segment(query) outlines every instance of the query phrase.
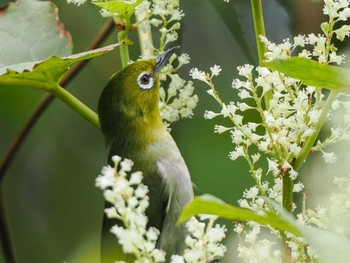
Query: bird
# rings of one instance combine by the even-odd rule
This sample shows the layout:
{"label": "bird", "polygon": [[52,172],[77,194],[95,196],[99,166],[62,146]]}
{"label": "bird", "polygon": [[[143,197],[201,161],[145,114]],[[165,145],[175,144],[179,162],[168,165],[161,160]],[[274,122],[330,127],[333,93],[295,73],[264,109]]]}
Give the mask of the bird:
{"label": "bird", "polygon": [[[148,225],[157,228],[160,232],[156,247],[165,250],[168,262],[171,255],[182,253],[186,232],[184,224],[177,224],[178,217],[184,206],[193,199],[193,188],[188,169],[178,147],[162,121],[159,108],[160,84],[160,70],[167,64],[170,57],[174,54],[178,47],[172,47],[154,59],[140,60],[128,65],[113,75],[102,92],[98,104],[98,114],[102,132],[109,150],[108,159],[115,155],[130,159],[134,162],[133,170],[143,172],[143,183],[149,187],[149,206],[145,212],[148,219]],[[113,223],[104,218],[101,242],[101,262],[106,263],[122,260],[132,262],[132,257],[119,252],[117,239],[109,231]]]}

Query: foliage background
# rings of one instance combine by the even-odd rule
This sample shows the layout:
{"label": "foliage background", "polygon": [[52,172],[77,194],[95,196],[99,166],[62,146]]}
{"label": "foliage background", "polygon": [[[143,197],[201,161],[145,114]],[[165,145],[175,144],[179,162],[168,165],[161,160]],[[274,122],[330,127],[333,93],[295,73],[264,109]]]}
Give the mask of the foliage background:
{"label": "foliage background", "polygon": [[[12,236],[19,262],[99,262],[99,243],[103,204],[102,192],[93,186],[95,178],[106,161],[106,154],[102,134],[61,102],[56,100],[43,115],[26,140],[7,173],[3,186],[7,212]],[[179,43],[183,51],[191,55],[191,64],[182,69],[182,76],[189,79],[188,72],[192,67],[207,69],[214,64],[220,64],[224,71],[216,81],[216,85],[223,99],[227,101],[232,99],[231,81],[236,75],[235,67],[247,63],[256,64],[257,60],[253,26],[249,1],[245,0],[231,0],[229,4],[216,0],[193,0],[180,2],[185,14]],[[185,159],[196,187],[195,194],[210,193],[230,203],[235,203],[242,195],[243,190],[251,183],[244,161],[231,162],[226,156],[232,147],[229,136],[220,136],[213,133],[214,122],[203,119],[204,109],[219,109],[213,99],[205,93],[207,88],[196,82],[196,92],[200,99],[194,118],[174,123],[172,133]],[[322,3],[306,0],[263,0],[267,38],[280,43],[282,39],[298,33],[319,32]],[[0,156],[3,156],[23,124],[46,94],[40,91],[23,89],[4,89],[0,90]],[[117,50],[92,60],[88,66],[68,87],[71,92],[93,109],[96,109],[99,95],[111,74],[121,68]],[[64,0],[55,0],[61,19],[72,35],[74,44],[73,53],[84,51],[106,21],[98,12],[98,8],[90,4],[79,7],[67,4]],[[131,58],[136,59],[139,54],[137,46],[131,48]],[[104,45],[117,42],[115,32]],[[7,0],[0,0],[0,5],[5,4]],[[4,261],[0,254],[0,262]]]}

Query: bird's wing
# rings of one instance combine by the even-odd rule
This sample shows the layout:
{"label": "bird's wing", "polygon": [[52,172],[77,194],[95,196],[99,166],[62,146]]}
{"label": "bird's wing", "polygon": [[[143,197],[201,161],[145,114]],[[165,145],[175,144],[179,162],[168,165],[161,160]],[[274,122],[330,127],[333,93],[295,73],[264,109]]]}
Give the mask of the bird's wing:
{"label": "bird's wing", "polygon": [[181,225],[177,225],[178,217],[185,205],[193,199],[193,190],[188,170],[186,165],[175,142],[172,138],[170,138],[161,142],[157,145],[153,145],[157,150],[159,158],[157,158],[156,165],[159,174],[165,187],[164,189],[167,202],[163,208],[165,214],[161,230],[161,234],[158,243],[160,248],[164,249],[169,254],[175,253],[179,252],[181,246],[180,243],[183,243],[184,239],[184,227]]}

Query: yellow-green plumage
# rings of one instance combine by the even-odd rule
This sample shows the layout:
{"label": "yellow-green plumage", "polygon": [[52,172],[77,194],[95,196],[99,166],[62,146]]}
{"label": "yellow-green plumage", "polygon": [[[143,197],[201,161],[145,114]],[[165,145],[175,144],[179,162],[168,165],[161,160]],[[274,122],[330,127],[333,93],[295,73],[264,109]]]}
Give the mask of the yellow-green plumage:
{"label": "yellow-green plumage", "polygon": [[[134,164],[133,171],[143,171],[144,178],[143,182],[149,187],[150,205],[146,211],[149,221],[149,226],[153,226],[162,232],[157,245],[166,251],[168,256],[174,253],[179,253],[184,240],[184,231],[183,226],[176,225],[177,218],[182,209],[193,197],[192,187],[188,171],[183,159],[173,139],[165,128],[161,119],[158,106],[159,96],[159,70],[174,51],[170,50],[156,59],[138,61],[128,66],[113,76],[102,93],[99,102],[98,109],[102,132],[104,133],[109,150],[109,161],[111,156],[116,155],[133,160]],[[123,259],[117,255],[118,247],[116,238],[109,231],[111,225],[116,223],[105,221],[101,247],[102,255],[102,262],[112,262]]]}

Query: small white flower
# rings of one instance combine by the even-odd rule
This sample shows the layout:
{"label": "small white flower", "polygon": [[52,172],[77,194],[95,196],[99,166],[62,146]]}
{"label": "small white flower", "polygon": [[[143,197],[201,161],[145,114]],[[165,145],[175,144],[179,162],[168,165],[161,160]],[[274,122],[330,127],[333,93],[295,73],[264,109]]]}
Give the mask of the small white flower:
{"label": "small white flower", "polygon": [[338,38],[341,42],[342,41],[347,37],[350,35],[350,25],[343,25],[341,28],[334,30],[334,33],[336,34],[337,40]]}
{"label": "small white flower", "polygon": [[115,175],[115,169],[108,165],[108,166],[103,167],[101,171],[101,175],[96,178],[95,183],[96,186],[103,190],[107,188],[107,187],[111,187],[114,185]]}
{"label": "small white flower", "polygon": [[234,231],[239,234],[243,232],[244,228],[244,225],[240,223],[236,223],[234,227]]}
{"label": "small white flower", "polygon": [[178,39],[178,35],[176,31],[173,31],[166,34],[166,36],[165,44],[166,44],[176,41]]}
{"label": "small white flower", "polygon": [[255,163],[260,159],[261,155],[258,153],[256,153],[251,156],[253,164]]}
{"label": "small white flower", "polygon": [[190,76],[194,79],[196,79],[200,80],[209,84],[207,80],[207,78],[205,72],[198,70],[198,68],[192,68],[190,71]]}
{"label": "small white flower", "polygon": [[119,156],[115,156],[117,155],[111,157],[111,158],[113,162],[115,167],[118,166],[119,162],[123,159]]}
{"label": "small white flower", "polygon": [[138,198],[143,199],[141,198],[146,198],[146,196],[148,192],[148,187],[146,185],[140,184],[139,184],[135,190],[135,196]]}
{"label": "small white flower", "polygon": [[204,114],[204,118],[207,119],[212,119],[222,114],[218,113],[214,113],[216,112],[206,110]]}
{"label": "small white flower", "polygon": [[234,161],[235,160],[239,157],[243,156],[245,155],[244,151],[243,146],[237,146],[235,150],[231,152],[230,151],[229,158]]}
{"label": "small white flower", "polygon": [[104,210],[106,214],[107,218],[119,218],[119,216],[115,208],[116,207],[109,207],[111,208],[107,208]]}
{"label": "small white flower", "polygon": [[185,15],[183,11],[178,9],[174,9],[172,13],[171,14],[171,18],[167,21],[169,22],[173,21],[177,21],[181,20],[184,15]]}
{"label": "small white flower", "polygon": [[322,150],[323,156],[323,157],[326,163],[330,164],[334,164],[337,161],[337,157],[335,153],[333,152],[328,153],[323,151]]}
{"label": "small white flower", "polygon": [[178,60],[180,65],[185,65],[190,63],[190,58],[188,54],[185,53],[181,54],[178,58]]}
{"label": "small white flower", "polygon": [[211,73],[212,78],[214,76],[218,76],[219,74],[222,70],[220,66],[216,65],[212,66],[214,67],[210,67]]}
{"label": "small white flower", "polygon": [[244,77],[249,78],[251,77],[252,71],[254,67],[252,65],[246,64],[245,65],[237,67],[237,68],[239,75]]}
{"label": "small white flower", "polygon": [[280,174],[279,164],[274,160],[267,158],[268,164],[268,172],[272,172],[273,175],[276,176]]}
{"label": "small white flower", "polygon": [[294,45],[297,46],[304,47],[305,45],[305,36],[301,35],[297,35],[299,36],[294,37]]}
{"label": "small white flower", "polygon": [[185,263],[184,258],[181,256],[176,255],[172,255],[171,260],[170,262],[173,263]]}
{"label": "small white flower", "polygon": [[226,127],[219,125],[215,125],[214,130],[215,133],[217,133],[221,134],[225,132],[234,129],[231,127]]}
{"label": "small white flower", "polygon": [[135,185],[137,185],[141,183],[142,181],[142,172],[134,172],[136,173],[132,173],[130,177],[130,181],[129,179],[130,184]]}
{"label": "small white flower", "polygon": [[343,55],[337,55],[336,52],[331,52],[329,56],[329,62],[332,63],[336,63],[337,65],[341,65],[344,61],[345,60],[345,56]]}
{"label": "small white flower", "polygon": [[300,182],[299,182],[293,185],[293,192],[301,192],[304,188],[304,184]]}
{"label": "small white flower", "polygon": [[244,199],[245,198],[252,199],[256,198],[259,192],[258,188],[255,186],[252,187],[248,190],[246,189],[243,194]]}
{"label": "small white flower", "polygon": [[224,117],[234,116],[237,109],[237,108],[234,103],[231,103],[228,105],[223,104],[222,107],[221,113],[223,116]]}
{"label": "small white flower", "polygon": [[127,172],[131,171],[133,165],[133,161],[129,159],[124,159],[124,160],[120,162],[120,168],[121,166],[120,170],[123,172]]}
{"label": "small white flower", "polygon": [[309,115],[308,113],[310,119],[309,122],[309,123],[314,124],[316,124],[318,121],[320,117],[321,113],[319,110],[313,109],[311,111],[310,109]]}

